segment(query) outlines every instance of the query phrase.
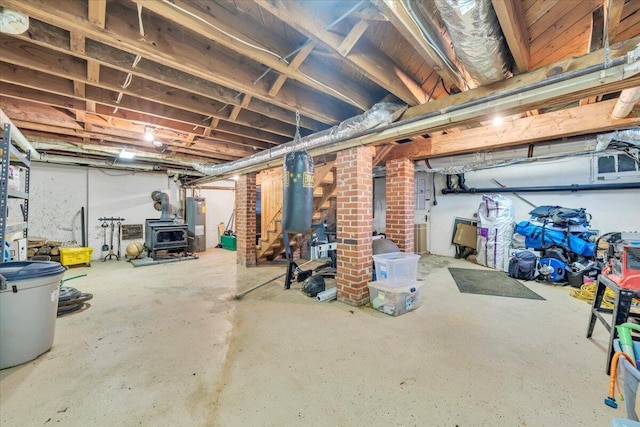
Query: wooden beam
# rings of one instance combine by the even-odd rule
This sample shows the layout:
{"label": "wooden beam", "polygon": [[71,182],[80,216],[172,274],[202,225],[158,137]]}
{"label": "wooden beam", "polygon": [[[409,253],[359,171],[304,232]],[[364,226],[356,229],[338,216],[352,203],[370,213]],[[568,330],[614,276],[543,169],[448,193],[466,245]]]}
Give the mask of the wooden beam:
{"label": "wooden beam", "polygon": [[89,22],[101,29],[105,29],[106,11],[106,0],[88,0],[88,14]]}
{"label": "wooden beam", "polygon": [[520,0],[492,0],[492,4],[512,55],[520,74],[529,70],[529,39],[526,27],[524,23]]}
{"label": "wooden beam", "polygon": [[[421,29],[417,25],[413,18],[403,5],[401,1],[389,0],[372,0],[372,2],[389,20],[394,27],[429,65],[432,69],[438,73],[449,87],[464,89],[466,86],[465,82],[460,77],[463,73],[462,69],[454,63],[455,57],[452,51],[448,58],[444,58],[430,45],[426,41]],[[434,33],[433,36],[439,36]]]}
{"label": "wooden beam", "polygon": [[70,31],[70,51],[81,55],[85,55],[85,37],[81,34],[76,31]]}
{"label": "wooden beam", "polygon": [[[18,39],[62,53],[69,54],[84,60],[94,60],[102,65],[158,83],[203,97],[211,98],[222,103],[236,104],[235,92],[195,76],[168,67],[164,65],[143,59],[137,63],[136,67],[131,66],[136,56],[103,44],[90,39],[86,41],[86,51],[81,54],[69,49],[70,38],[68,32],[40,21],[32,20],[28,33],[12,36]],[[296,125],[295,112],[270,104],[258,99],[253,98],[247,109],[271,118],[290,124]],[[300,121],[300,127],[314,131],[325,130],[326,125],[302,115]]]}
{"label": "wooden beam", "polygon": [[[582,56],[561,61],[533,71],[515,76],[510,79],[457,94],[422,105],[409,108],[402,116],[402,120],[441,110],[445,111],[453,106],[476,100],[503,92],[509,91],[547,79],[547,75],[553,75],[558,72],[565,73],[584,69],[588,67],[604,63],[604,50],[600,49],[591,53]],[[622,57],[635,48],[640,41],[640,37],[628,40],[610,49],[611,58]],[[552,105],[562,102],[579,100],[583,96],[559,97],[555,102],[553,97],[533,105],[523,105],[521,110],[512,112],[513,114],[531,109]],[[596,88],[585,91],[587,96],[593,96],[593,92],[600,92],[594,94],[609,93],[606,88]],[[633,83],[625,83],[623,88],[633,87]]]}
{"label": "wooden beam", "polygon": [[84,98],[85,96],[85,83],[75,80],[73,82],[73,92],[75,97],[80,98]]}
{"label": "wooden beam", "polygon": [[618,33],[618,29],[622,16],[625,0],[604,0],[604,18],[607,23],[608,35],[608,39],[611,44]]}
{"label": "wooden beam", "polygon": [[337,48],[337,50],[344,58],[348,55],[357,42],[364,34],[369,25],[367,21],[363,20],[359,20],[350,31]]}
{"label": "wooden beam", "polygon": [[[396,66],[390,58],[370,43],[362,43],[345,58],[353,65],[360,69],[365,76],[410,105],[420,104],[426,101],[428,94],[409,76],[403,70]],[[303,6],[304,2],[281,0],[272,3],[266,0],[255,0],[261,8],[294,28],[309,38],[320,42],[336,51],[345,37],[330,31],[325,31],[325,27],[330,23],[330,18],[315,13],[311,15]],[[240,2],[239,7],[243,7]]]}
{"label": "wooden beam", "polygon": [[[308,41],[293,58],[288,67],[293,70],[297,70],[303,62],[308,56],[315,47],[315,43],[311,41]],[[280,74],[269,90],[269,95],[276,96],[280,89],[281,89],[287,78],[287,76],[283,74]]]}
{"label": "wooden beam", "polygon": [[86,77],[88,82],[96,84],[100,82],[100,65],[98,62],[90,60],[91,61],[87,61]]}
{"label": "wooden beam", "polygon": [[[178,91],[173,91],[168,87],[139,78],[132,80],[130,85],[126,89],[121,87],[125,79],[125,75],[106,67],[102,69],[101,75],[98,82],[83,78],[85,74],[82,64],[65,55],[52,52],[38,46],[34,46],[23,50],[22,46],[24,42],[5,38],[0,35],[0,45],[5,53],[5,61],[45,73],[49,73],[59,77],[71,79],[84,82],[116,92],[120,92],[135,97],[206,115],[213,109],[218,110],[220,106],[205,98]],[[291,138],[295,131],[294,126],[270,119],[252,112],[245,112],[238,118],[239,109],[235,116],[228,119],[251,127],[259,127],[265,131]],[[246,94],[242,105],[247,106],[252,97]],[[227,119],[223,113],[211,113],[220,118]]]}
{"label": "wooden beam", "polygon": [[232,121],[236,121],[240,113],[240,111],[248,105],[251,99],[251,96],[247,94],[246,93],[243,97],[242,103],[239,105],[234,106],[229,116],[229,120]]}
{"label": "wooden beam", "polygon": [[[169,117],[174,120],[193,125],[202,126],[202,115],[185,110],[172,107],[132,96],[127,96],[122,99],[119,104],[115,102],[118,93],[93,86],[86,86],[86,99],[114,108],[118,107],[145,114],[155,115],[162,118]],[[36,71],[0,63],[0,80],[12,84],[30,88],[45,93],[49,93],[73,98],[73,86],[67,79],[43,74]],[[277,135],[257,128],[226,122],[219,127],[226,132],[254,139],[277,144],[289,141],[290,137]],[[27,99],[33,99],[40,96],[31,94]],[[53,101],[51,105],[57,105]]]}
{"label": "wooden beam", "polygon": [[145,34],[144,40],[140,38],[136,25],[132,25],[126,17],[130,15],[130,11],[117,3],[109,3],[107,24],[104,30],[100,30],[81,18],[83,7],[79,0],[3,0],[3,5],[25,13],[33,18],[67,30],[74,30],[83,34],[88,38],[131,53],[158,63],[159,69],[169,67],[239,92],[248,93],[262,100],[293,112],[298,111],[304,116],[310,117],[323,123],[334,124],[357,114],[357,110],[344,105],[341,106],[309,89],[294,91],[284,87],[275,98],[268,96],[268,84],[264,80],[251,84],[259,75],[245,63],[222,52],[212,50],[211,43],[203,38],[176,27],[172,27],[170,32],[166,30],[166,25],[152,16],[146,17]]}
{"label": "wooden beam", "polygon": [[[208,2],[206,12],[182,0],[174,0],[167,2],[152,0],[131,0],[151,11],[214,41],[231,50],[271,68],[276,71],[302,83],[318,91],[359,108],[364,111],[368,109],[373,103],[371,98],[363,87],[354,80],[335,69],[330,73],[318,73],[312,78],[296,69],[289,68],[286,62],[280,60],[277,48],[271,50],[269,45],[274,44],[282,46],[282,43],[278,43],[274,34],[265,30],[255,22],[246,18],[241,14],[233,14],[221,7],[216,7],[215,3]],[[252,35],[256,38],[249,39],[248,35]],[[292,49],[287,52],[281,54],[286,56]],[[267,49],[262,48],[266,45]]]}
{"label": "wooden beam", "polygon": [[[47,132],[59,132],[66,135],[72,130],[79,135],[88,135],[96,140],[102,137],[111,138],[125,138],[139,141],[144,146],[150,146],[147,142],[143,140],[142,135],[145,129],[144,125],[113,117],[109,122],[105,122],[102,118],[93,114],[87,114],[83,112],[77,112],[75,121],[69,118],[54,108],[22,101],[16,102],[7,102],[3,100],[0,104],[10,116],[25,124],[25,128]],[[253,147],[243,145],[205,139],[201,139],[194,144],[202,150],[228,155],[227,160],[247,156],[254,153]],[[156,129],[154,133],[159,140],[169,144],[174,140],[179,145],[192,142],[196,134],[180,134],[162,129]],[[91,131],[80,126],[77,121],[87,122],[92,125]],[[61,128],[67,129],[62,132]]]}
{"label": "wooden beam", "polygon": [[617,100],[611,100],[521,119],[506,123],[498,128],[492,125],[467,130],[455,133],[436,136],[396,146],[384,160],[403,158],[416,159],[480,151],[488,151],[500,148],[599,132],[636,126],[640,125],[640,109],[636,109],[627,118],[616,120],[609,116]]}

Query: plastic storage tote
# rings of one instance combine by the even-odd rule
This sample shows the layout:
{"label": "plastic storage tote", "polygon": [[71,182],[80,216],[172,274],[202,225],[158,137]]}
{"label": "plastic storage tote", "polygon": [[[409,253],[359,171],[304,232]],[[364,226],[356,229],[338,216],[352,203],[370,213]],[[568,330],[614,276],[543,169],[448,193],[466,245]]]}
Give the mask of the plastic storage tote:
{"label": "plastic storage tote", "polygon": [[89,247],[75,247],[71,248],[60,248],[60,263],[65,266],[72,265],[83,264],[90,265],[92,257],[93,248]]}
{"label": "plastic storage tote", "polygon": [[404,285],[397,287],[391,287],[382,282],[368,282],[370,303],[372,308],[392,316],[398,316],[418,308],[422,302],[422,292],[423,282],[416,281],[412,283],[405,282]]}
{"label": "plastic storage tote", "polygon": [[376,281],[383,281],[388,285],[399,285],[414,282],[416,281],[418,263],[420,255],[410,253],[396,252],[383,254],[373,255],[376,277]]}
{"label": "plastic storage tote", "polygon": [[0,263],[0,369],[16,366],[34,359],[51,348],[53,343],[57,312],[60,282],[66,269],[56,262],[34,261]]}

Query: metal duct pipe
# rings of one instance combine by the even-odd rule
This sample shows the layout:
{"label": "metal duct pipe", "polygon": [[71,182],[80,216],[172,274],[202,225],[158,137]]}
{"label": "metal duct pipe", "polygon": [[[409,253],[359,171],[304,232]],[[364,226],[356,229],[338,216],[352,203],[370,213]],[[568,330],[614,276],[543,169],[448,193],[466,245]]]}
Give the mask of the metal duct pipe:
{"label": "metal duct pipe", "polygon": [[[578,70],[562,73],[543,80],[471,100],[416,116],[406,120],[386,124],[370,129],[358,131],[351,135],[329,140],[307,149],[311,155],[316,156],[336,152],[357,146],[377,144],[412,136],[434,130],[445,129],[463,121],[486,116],[487,114],[521,107],[530,103],[542,100],[553,99],[563,95],[574,94],[583,90],[624,80],[640,73],[640,46],[623,56],[612,59],[608,67],[601,63]],[[219,175],[207,176],[192,183],[196,185],[230,177],[235,173],[249,173],[275,167],[281,164],[281,155],[278,159],[268,155],[262,161],[238,166],[231,170],[221,171]],[[291,141],[278,147],[291,146]],[[200,165],[206,168],[212,168],[216,166]],[[204,168],[203,173],[210,175]],[[252,158],[251,156],[236,162]]]}
{"label": "metal duct pipe", "polygon": [[616,104],[611,114],[611,118],[616,119],[621,119],[627,117],[631,112],[633,108],[640,98],[640,87],[636,87],[634,88],[626,89],[622,91]]}
{"label": "metal duct pipe", "polygon": [[473,80],[479,84],[484,85],[503,80],[511,75],[508,57],[503,34],[496,15],[490,0],[436,0],[435,2],[449,33],[455,51],[459,59]]}
{"label": "metal duct pipe", "polygon": [[[86,158],[64,156],[60,155],[54,155],[42,153],[37,156],[32,157],[31,161],[45,163],[67,165],[88,166],[113,169],[118,169],[151,172],[160,172],[154,169],[154,165],[142,164],[123,164],[113,163],[112,161]],[[184,175],[201,177],[203,175],[197,171],[174,169],[167,169],[165,173],[172,175]]]}
{"label": "metal duct pipe", "polygon": [[360,115],[345,120],[338,125],[326,130],[309,135],[297,141],[292,141],[229,163],[214,165],[208,165],[196,163],[192,163],[193,168],[207,175],[214,177],[221,177],[232,173],[275,160],[279,161],[287,154],[296,150],[309,150],[319,147],[329,145],[392,122],[405,110],[407,106],[383,102],[374,105],[371,109]]}
{"label": "metal duct pipe", "polygon": [[474,170],[478,170],[527,162],[538,160],[551,159],[573,155],[573,156],[594,153],[597,146],[595,136],[574,138],[564,142],[553,142],[541,144],[533,144],[523,147],[485,152],[480,152],[450,156],[432,158],[424,160],[425,171],[449,174],[459,174]]}
{"label": "metal duct pipe", "polygon": [[623,130],[600,135],[597,136],[597,150],[595,151],[600,151],[606,149],[612,141],[618,141],[628,143],[633,145],[640,146],[640,128],[635,128],[631,129]]}

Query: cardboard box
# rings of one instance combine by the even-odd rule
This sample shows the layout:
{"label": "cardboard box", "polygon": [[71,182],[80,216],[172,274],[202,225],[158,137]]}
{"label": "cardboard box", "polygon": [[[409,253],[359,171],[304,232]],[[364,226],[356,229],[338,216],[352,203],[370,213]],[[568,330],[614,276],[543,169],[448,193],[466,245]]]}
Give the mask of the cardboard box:
{"label": "cardboard box", "polygon": [[476,249],[477,233],[477,227],[472,225],[461,223],[457,224],[456,232],[454,238],[454,243],[460,245],[474,249]]}

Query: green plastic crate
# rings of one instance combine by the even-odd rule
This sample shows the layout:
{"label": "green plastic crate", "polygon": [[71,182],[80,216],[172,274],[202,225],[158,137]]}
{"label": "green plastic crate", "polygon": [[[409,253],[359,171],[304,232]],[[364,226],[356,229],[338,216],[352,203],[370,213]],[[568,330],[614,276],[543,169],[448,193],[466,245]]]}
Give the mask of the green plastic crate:
{"label": "green plastic crate", "polygon": [[231,236],[223,235],[221,238],[221,243],[223,248],[229,250],[236,251],[237,245],[236,246],[237,240],[235,236]]}

